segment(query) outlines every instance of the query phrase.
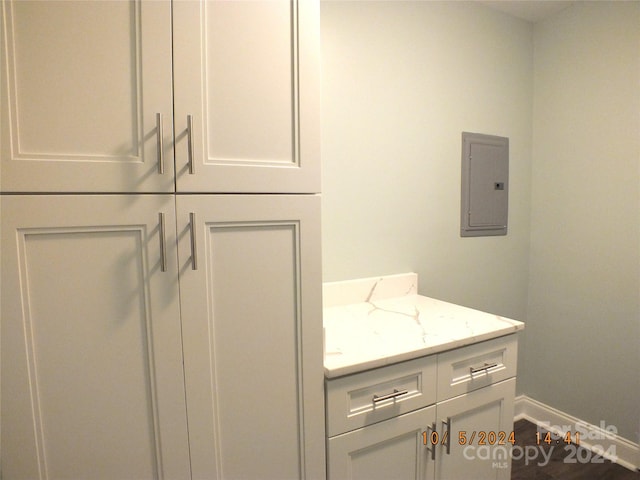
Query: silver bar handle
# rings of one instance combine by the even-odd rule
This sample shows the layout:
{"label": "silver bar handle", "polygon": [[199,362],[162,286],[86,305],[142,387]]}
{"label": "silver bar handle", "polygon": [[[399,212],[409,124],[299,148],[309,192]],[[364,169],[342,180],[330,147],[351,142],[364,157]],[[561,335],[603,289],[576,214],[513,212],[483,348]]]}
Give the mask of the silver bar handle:
{"label": "silver bar handle", "polygon": [[163,156],[164,147],[163,132],[164,134],[163,123],[163,117],[161,113],[156,113],[156,122],[157,144],[157,158],[158,174],[164,174],[164,154]]}
{"label": "silver bar handle", "polygon": [[195,172],[194,158],[193,137],[193,119],[192,115],[187,115],[187,138],[188,156],[188,160],[189,174],[194,174]]}
{"label": "silver bar handle", "polygon": [[408,394],[408,390],[401,390],[393,389],[395,390],[391,393],[385,395],[379,396],[374,394],[372,398],[372,400],[374,404],[380,402],[390,399],[394,399],[400,396]]}
{"label": "silver bar handle", "polygon": [[[436,448],[437,442],[435,443],[434,444],[431,437],[432,433],[430,433],[428,438],[428,442],[431,448],[427,450],[430,451],[431,455],[431,460],[435,461],[436,452]],[[432,425],[427,428],[427,432],[432,431],[430,432],[435,432],[436,430],[436,423],[434,422],[433,421]]]}
{"label": "silver bar handle", "polygon": [[488,372],[489,369],[493,368],[498,366],[498,363],[492,363],[490,364],[485,362],[483,366],[481,367],[470,367],[470,375],[473,375],[480,372]]}
{"label": "silver bar handle", "polygon": [[165,216],[165,213],[159,213],[159,226],[160,248],[160,269],[162,272],[166,272],[167,257],[166,246]]}
{"label": "silver bar handle", "polygon": [[446,454],[450,454],[451,444],[451,432],[452,422],[450,416],[449,418],[448,416],[446,421],[442,420],[443,426],[447,424],[447,430],[445,436],[446,434]]}
{"label": "silver bar handle", "polygon": [[194,212],[190,212],[190,229],[191,251],[191,262],[192,270],[197,270],[197,256],[196,233],[195,228],[196,220],[196,216]]}

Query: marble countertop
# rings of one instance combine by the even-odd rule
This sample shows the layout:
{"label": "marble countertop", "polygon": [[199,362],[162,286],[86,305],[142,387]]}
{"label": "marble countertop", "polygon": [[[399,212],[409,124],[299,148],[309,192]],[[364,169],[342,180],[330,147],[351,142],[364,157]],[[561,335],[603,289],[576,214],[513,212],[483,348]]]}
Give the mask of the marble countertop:
{"label": "marble countertop", "polygon": [[329,283],[324,284],[324,331],[325,353],[324,357],[325,377],[332,378],[440,352],[509,334],[524,329],[524,323],[514,320],[431,298],[417,294],[417,274],[411,273],[390,276]]}

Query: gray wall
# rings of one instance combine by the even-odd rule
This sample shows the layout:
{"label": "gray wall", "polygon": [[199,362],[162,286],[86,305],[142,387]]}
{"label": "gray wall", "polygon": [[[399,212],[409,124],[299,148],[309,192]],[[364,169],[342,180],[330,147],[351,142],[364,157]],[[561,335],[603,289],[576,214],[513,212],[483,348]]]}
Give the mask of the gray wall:
{"label": "gray wall", "polygon": [[597,425],[602,421],[617,428],[621,435],[637,443],[640,418],[640,123],[640,2],[578,2],[575,6],[534,27],[534,107],[531,234],[529,306],[527,318],[527,346],[520,389],[532,397]]}
{"label": "gray wall", "polygon": [[[321,5],[323,64],[323,280],[330,281],[413,271],[419,273],[420,293],[528,322],[521,339],[518,391],[597,425],[602,420],[617,427],[622,435],[637,442],[639,336],[638,232],[638,28],[631,25],[630,10],[637,11],[638,4],[581,5],[535,26],[472,2],[323,1]],[[510,189],[509,234],[505,237],[459,238],[460,180],[460,133],[464,131],[501,135],[510,138]],[[607,102],[612,89],[619,93],[614,104]],[[613,74],[614,86],[606,83]],[[589,40],[594,30],[601,34]]]}
{"label": "gray wall", "polygon": [[[325,281],[417,271],[421,293],[519,319],[525,317],[529,234],[532,95],[532,26],[484,7],[456,2],[340,2],[321,2],[323,73],[322,123],[323,187],[323,255]],[[504,237],[463,238],[459,237],[461,140],[461,131],[485,133],[509,137],[511,150],[509,235]]]}

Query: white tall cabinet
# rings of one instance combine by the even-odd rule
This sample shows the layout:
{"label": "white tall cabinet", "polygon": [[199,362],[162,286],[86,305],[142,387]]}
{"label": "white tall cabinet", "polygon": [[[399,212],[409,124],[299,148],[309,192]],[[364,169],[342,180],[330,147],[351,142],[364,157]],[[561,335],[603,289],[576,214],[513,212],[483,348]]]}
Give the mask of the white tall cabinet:
{"label": "white tall cabinet", "polygon": [[319,165],[319,15],[317,1],[228,2],[227,1],[2,2],[2,57],[0,174],[2,226],[1,235],[1,475],[3,479],[64,478],[144,479],[159,478],[321,478],[325,477],[321,295]]}
{"label": "white tall cabinet", "polygon": [[1,177],[2,192],[174,192],[318,193],[320,185],[319,127],[319,9],[317,0],[249,0],[238,2],[219,0],[97,1],[2,1],[4,35],[2,39],[3,64]]}

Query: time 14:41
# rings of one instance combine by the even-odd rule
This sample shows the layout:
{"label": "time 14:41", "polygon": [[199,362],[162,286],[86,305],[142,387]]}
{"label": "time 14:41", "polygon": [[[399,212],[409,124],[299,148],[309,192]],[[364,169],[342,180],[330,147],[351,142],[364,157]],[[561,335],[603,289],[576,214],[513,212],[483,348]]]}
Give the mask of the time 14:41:
{"label": "time 14:41", "polygon": [[580,432],[573,432],[569,431],[562,435],[555,436],[550,432],[536,432],[536,444],[539,445],[542,443],[545,443],[549,445],[555,441],[555,443],[559,443],[559,440],[554,439],[561,437],[563,442],[567,444],[573,443],[579,446],[580,440]]}

